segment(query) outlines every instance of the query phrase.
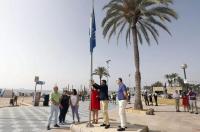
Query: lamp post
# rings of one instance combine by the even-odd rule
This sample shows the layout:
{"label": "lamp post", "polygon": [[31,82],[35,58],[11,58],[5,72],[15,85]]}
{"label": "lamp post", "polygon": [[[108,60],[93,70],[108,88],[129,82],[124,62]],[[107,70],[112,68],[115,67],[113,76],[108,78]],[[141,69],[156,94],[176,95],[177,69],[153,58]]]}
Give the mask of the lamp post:
{"label": "lamp post", "polygon": [[[107,68],[108,73],[109,75],[109,64],[111,60],[109,59],[110,60],[106,60]],[[108,76],[107,77],[107,86],[108,84]]]}
{"label": "lamp post", "polygon": [[185,82],[186,82],[187,77],[186,74],[186,68],[188,67],[187,64],[182,64],[184,65],[181,65],[182,70],[183,68]]}
{"label": "lamp post", "polygon": [[187,82],[186,69],[188,67],[187,64],[182,64],[181,67],[182,70],[183,68],[184,76],[184,83],[187,91],[188,91]]}
{"label": "lamp post", "polygon": [[128,74],[129,80],[129,84],[128,88],[129,86],[129,91],[132,96],[134,93],[134,87],[131,87],[131,73]]}
{"label": "lamp post", "polygon": [[35,103],[32,105],[36,106],[36,90],[39,79],[39,76],[35,76],[34,83],[35,81],[35,85],[34,96],[33,101],[34,99],[33,103]]}
{"label": "lamp post", "polygon": [[129,80],[129,89],[131,86],[131,74],[128,74]]}

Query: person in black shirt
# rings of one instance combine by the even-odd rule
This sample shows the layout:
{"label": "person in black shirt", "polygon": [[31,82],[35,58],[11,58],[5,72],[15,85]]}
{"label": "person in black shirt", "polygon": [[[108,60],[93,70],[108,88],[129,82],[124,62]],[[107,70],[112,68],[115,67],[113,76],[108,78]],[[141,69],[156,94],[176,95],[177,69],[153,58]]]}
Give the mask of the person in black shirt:
{"label": "person in black shirt", "polygon": [[155,93],[153,94],[155,102],[156,105],[154,106],[158,106],[157,99],[157,93]]}
{"label": "person in black shirt", "polygon": [[104,129],[108,129],[110,126],[108,112],[108,104],[109,100],[108,91],[108,87],[106,83],[106,80],[102,80],[101,83],[101,85],[99,85],[93,82],[95,81],[92,81],[93,86],[95,89],[99,89],[100,91],[100,96],[101,108],[103,112],[103,117],[104,123],[101,125],[99,125],[106,128]]}
{"label": "person in black shirt", "polygon": [[64,92],[61,98],[60,108],[60,112],[59,119],[60,124],[64,125],[65,123],[65,118],[68,111],[69,106],[69,102],[70,96],[69,96],[67,91],[64,91]]}
{"label": "person in black shirt", "polygon": [[149,105],[148,95],[147,91],[145,91],[144,96],[145,103],[148,107]]}
{"label": "person in black shirt", "polygon": [[147,96],[149,97],[149,101],[150,105],[154,105],[153,104],[152,94],[151,93]]}

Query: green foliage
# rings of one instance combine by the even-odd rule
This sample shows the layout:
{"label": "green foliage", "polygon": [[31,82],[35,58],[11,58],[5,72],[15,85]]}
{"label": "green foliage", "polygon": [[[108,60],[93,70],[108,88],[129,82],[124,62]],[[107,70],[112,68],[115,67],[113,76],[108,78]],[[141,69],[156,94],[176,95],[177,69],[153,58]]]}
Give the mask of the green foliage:
{"label": "green foliage", "polygon": [[130,43],[131,32],[134,27],[137,32],[137,38],[139,38],[139,41],[142,45],[143,41],[143,37],[147,42],[149,45],[150,43],[150,35],[152,36],[154,40],[158,43],[158,39],[159,35],[157,28],[157,27],[161,28],[171,35],[170,31],[168,29],[165,24],[167,23],[165,22],[171,22],[172,17],[173,18],[178,19],[177,14],[173,9],[169,7],[173,2],[173,0],[112,0],[106,5],[102,8],[106,11],[106,15],[104,18],[102,22],[103,32],[104,37],[108,36],[109,41],[112,36],[117,35],[117,40],[118,40],[123,31],[126,30],[125,32],[126,40],[126,44]]}
{"label": "green foliage", "polygon": [[166,74],[165,77],[167,80],[169,85],[172,86],[177,84],[182,87],[184,86],[184,80],[176,73],[172,73],[170,74]]}
{"label": "green foliage", "polygon": [[[171,22],[172,18],[176,19],[178,18],[176,13],[170,6],[173,2],[173,0],[111,0],[102,8],[106,11],[106,15],[104,18],[102,22],[103,32],[104,37],[108,37],[108,42],[115,34],[117,37],[117,44],[121,35],[125,32],[124,36],[125,34],[126,45],[131,44],[131,40],[133,40],[132,42],[134,49],[135,70],[136,69],[135,75],[136,93],[134,107],[136,109],[143,109],[142,105],[141,96],[141,84],[140,63],[139,50],[138,45],[138,41],[139,41],[141,45],[143,43],[143,39],[145,39],[149,46],[150,44],[150,38],[151,40],[150,34],[156,42],[158,45],[158,41],[159,33],[157,28],[161,28],[162,29],[171,35],[171,34],[167,27],[166,26],[166,22]],[[100,79],[101,81],[101,76]]]}
{"label": "green foliage", "polygon": [[103,76],[108,77],[109,75],[109,74],[106,68],[104,67],[97,67],[94,71],[93,75],[98,75],[100,79],[100,82]]}
{"label": "green foliage", "polygon": [[153,84],[152,83],[152,87],[163,87],[163,86],[162,82],[158,81],[156,82]]}

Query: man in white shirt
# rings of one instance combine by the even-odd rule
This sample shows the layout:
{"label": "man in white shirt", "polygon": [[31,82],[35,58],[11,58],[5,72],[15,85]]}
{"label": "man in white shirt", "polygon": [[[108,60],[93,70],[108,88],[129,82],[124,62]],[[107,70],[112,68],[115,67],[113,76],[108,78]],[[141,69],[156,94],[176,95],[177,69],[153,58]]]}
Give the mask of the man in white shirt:
{"label": "man in white shirt", "polygon": [[176,112],[180,112],[179,108],[180,106],[180,93],[179,95],[178,91],[177,89],[173,95],[174,100],[175,98],[176,111]]}

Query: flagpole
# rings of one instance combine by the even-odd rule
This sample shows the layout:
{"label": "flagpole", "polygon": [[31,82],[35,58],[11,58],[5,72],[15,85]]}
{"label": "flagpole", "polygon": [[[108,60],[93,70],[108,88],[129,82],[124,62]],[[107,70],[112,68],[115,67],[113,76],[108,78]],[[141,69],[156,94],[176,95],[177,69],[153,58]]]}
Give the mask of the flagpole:
{"label": "flagpole", "polygon": [[[91,53],[91,65],[90,78],[90,96],[89,109],[89,121],[87,125],[87,127],[94,127],[94,126],[91,122],[91,98],[92,86],[91,82],[93,79],[93,50]],[[94,0],[92,0],[92,11],[94,8]]]}
{"label": "flagpole", "polygon": [[[92,89],[92,85],[90,81],[90,96],[89,109],[89,121],[87,125],[87,127],[94,127],[94,126],[91,122],[91,97]],[[92,82],[93,78],[93,52],[91,52],[91,74],[90,79]]]}

